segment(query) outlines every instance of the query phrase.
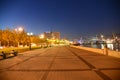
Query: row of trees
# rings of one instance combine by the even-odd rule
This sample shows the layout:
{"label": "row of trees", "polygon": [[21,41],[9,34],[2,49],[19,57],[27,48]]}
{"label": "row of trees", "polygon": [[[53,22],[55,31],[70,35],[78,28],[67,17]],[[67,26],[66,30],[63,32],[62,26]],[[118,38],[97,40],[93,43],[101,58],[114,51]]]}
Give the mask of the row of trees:
{"label": "row of trees", "polygon": [[27,32],[23,29],[22,31],[18,31],[7,28],[3,30],[0,30],[0,46],[8,46],[6,47],[15,46],[16,47],[20,45],[26,46],[24,45],[29,45],[29,43],[37,43],[35,44],[42,43],[46,42],[48,41],[39,38],[38,36],[32,35],[31,36],[27,35]]}

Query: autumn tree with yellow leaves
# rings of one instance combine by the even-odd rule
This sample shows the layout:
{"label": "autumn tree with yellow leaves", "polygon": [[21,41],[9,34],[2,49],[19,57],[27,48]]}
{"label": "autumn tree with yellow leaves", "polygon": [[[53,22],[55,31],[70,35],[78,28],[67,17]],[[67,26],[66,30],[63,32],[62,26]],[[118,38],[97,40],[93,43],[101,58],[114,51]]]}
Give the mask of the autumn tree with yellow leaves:
{"label": "autumn tree with yellow leaves", "polygon": [[[24,30],[20,32],[18,32],[9,28],[7,28],[3,30],[0,30],[0,46],[2,46],[11,47],[9,46],[18,47],[19,45],[23,45],[24,46],[29,44],[29,36],[28,36],[26,31]],[[36,43],[36,44],[45,42],[46,41],[42,41],[38,36],[34,35],[32,36],[31,37],[31,43]]]}

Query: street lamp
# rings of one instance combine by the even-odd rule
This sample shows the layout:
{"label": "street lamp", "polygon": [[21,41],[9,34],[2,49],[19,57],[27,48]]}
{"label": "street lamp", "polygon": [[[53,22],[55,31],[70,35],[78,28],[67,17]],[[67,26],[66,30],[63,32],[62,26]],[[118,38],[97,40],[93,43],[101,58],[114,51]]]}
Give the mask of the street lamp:
{"label": "street lamp", "polygon": [[31,33],[27,33],[27,34],[29,37],[29,48],[31,51],[31,36],[33,35],[32,31]]}
{"label": "street lamp", "polygon": [[[24,31],[24,28],[22,27],[17,27],[19,28],[15,28],[15,30],[17,33],[18,35],[19,33],[18,37],[19,35],[20,37],[20,33]],[[18,42],[18,48],[19,46],[19,40]]]}
{"label": "street lamp", "polygon": [[20,26],[18,29],[19,32],[22,32],[23,30],[22,26],[21,28]]}
{"label": "street lamp", "polygon": [[15,28],[15,31],[20,33],[21,32],[25,29],[22,27],[17,27],[19,28]]}

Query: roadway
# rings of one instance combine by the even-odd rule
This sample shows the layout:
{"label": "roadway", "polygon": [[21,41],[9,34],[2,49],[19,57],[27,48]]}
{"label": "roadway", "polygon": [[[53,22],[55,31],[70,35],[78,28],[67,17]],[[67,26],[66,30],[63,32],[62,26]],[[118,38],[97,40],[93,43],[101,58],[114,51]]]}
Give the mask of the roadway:
{"label": "roadway", "polygon": [[67,47],[64,46],[60,47],[56,47],[41,49],[34,50],[21,53],[19,53],[19,55],[15,57],[9,58],[4,60],[0,60],[0,80],[120,80],[120,59],[118,58],[117,58],[106,56],[88,51],[83,50],[70,47],[66,46]]}

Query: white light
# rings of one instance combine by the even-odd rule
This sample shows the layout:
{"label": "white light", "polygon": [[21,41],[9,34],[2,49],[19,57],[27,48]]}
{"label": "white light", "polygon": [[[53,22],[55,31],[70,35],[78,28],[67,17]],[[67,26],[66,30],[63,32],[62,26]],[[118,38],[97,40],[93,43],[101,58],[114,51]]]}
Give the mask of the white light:
{"label": "white light", "polygon": [[22,29],[24,28],[20,27],[19,26],[18,31],[22,32],[24,30]]}
{"label": "white light", "polygon": [[102,38],[105,36],[101,35],[101,39]]}
{"label": "white light", "polygon": [[28,32],[27,35],[30,35]]}
{"label": "white light", "polygon": [[44,34],[41,34],[40,37],[42,40],[44,38]]}
{"label": "white light", "polygon": [[27,35],[33,35],[32,31],[31,33],[27,33]]}
{"label": "white light", "polygon": [[30,33],[30,35],[33,35],[33,33]]}
{"label": "white light", "polygon": [[14,29],[16,30],[14,31],[18,32],[22,32],[24,29],[21,27],[19,27]]}

